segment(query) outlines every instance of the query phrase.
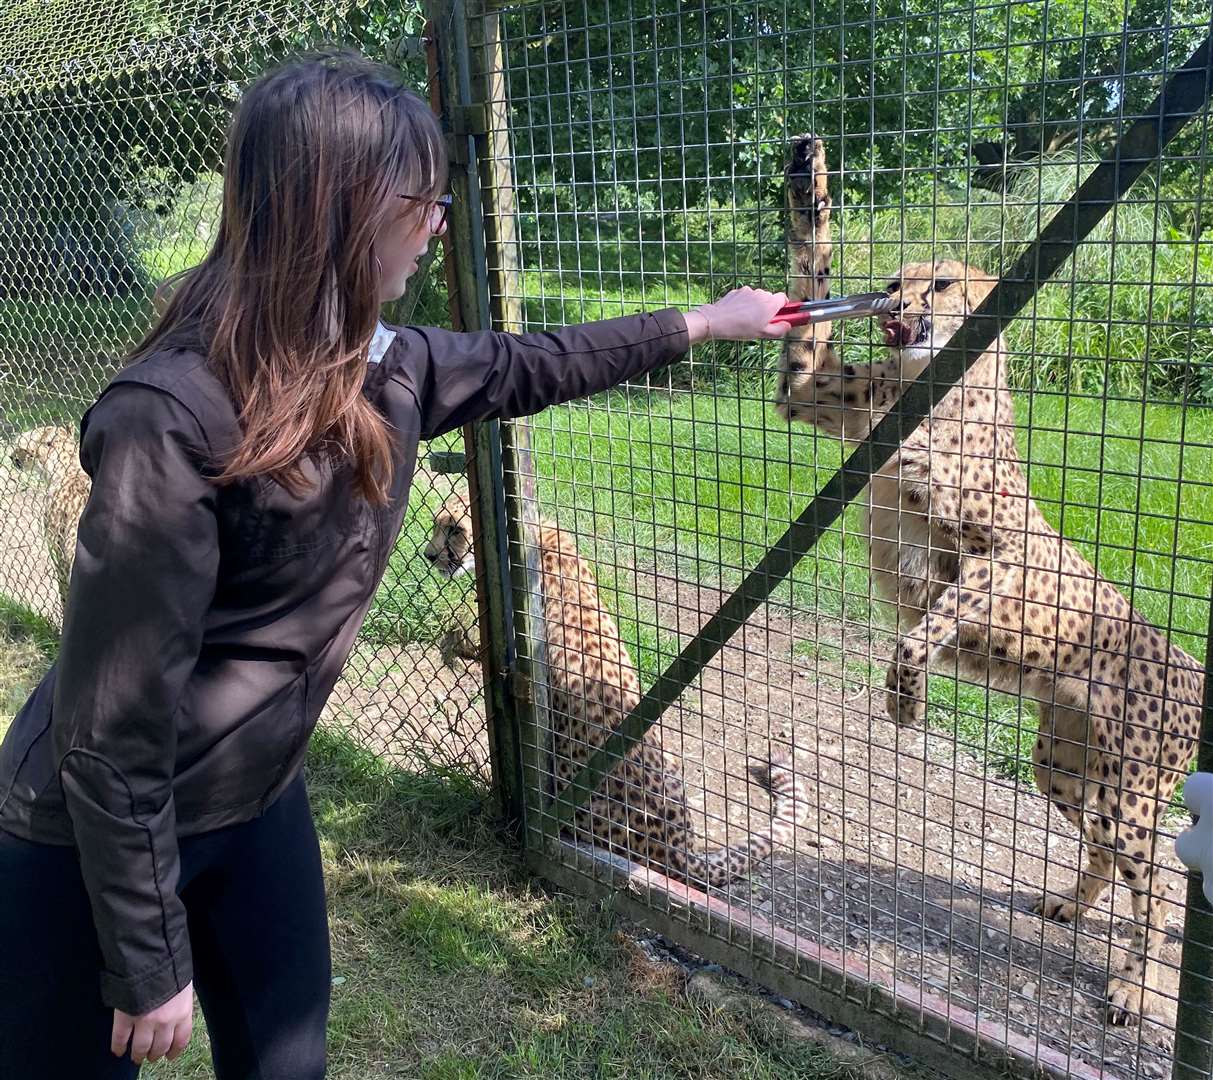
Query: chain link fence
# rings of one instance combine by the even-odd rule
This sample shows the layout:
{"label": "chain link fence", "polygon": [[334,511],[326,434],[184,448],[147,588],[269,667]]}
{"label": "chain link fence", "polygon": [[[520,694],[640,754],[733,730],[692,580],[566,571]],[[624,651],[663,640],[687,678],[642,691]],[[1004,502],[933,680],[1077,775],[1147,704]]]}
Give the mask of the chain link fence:
{"label": "chain link fence", "polygon": [[[5,444],[0,454],[0,602],[12,627],[33,627],[52,642],[61,617],[60,580],[74,546],[64,519],[78,513],[87,484],[77,459],[79,417],[150,324],[156,283],[199,262],[211,244],[218,218],[224,133],[241,88],[270,64],[316,47],[347,46],[394,65],[425,96],[430,82],[416,5],[186,0],[146,5],[72,4],[31,0],[9,4],[0,13],[0,417]],[[440,582],[423,556],[434,511],[461,482],[453,442],[421,457],[408,518],[355,650],[329,705],[327,720],[402,766],[456,768],[487,780],[488,754],[481,679],[473,650],[445,647],[452,631],[476,629],[473,579]],[[440,260],[390,317],[449,325]]]}

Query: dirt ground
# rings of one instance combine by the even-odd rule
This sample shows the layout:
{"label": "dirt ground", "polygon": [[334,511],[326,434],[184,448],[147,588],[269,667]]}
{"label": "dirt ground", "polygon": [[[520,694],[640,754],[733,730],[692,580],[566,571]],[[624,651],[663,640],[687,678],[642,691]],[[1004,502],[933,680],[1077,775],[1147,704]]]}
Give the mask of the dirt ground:
{"label": "dirt ground", "polygon": [[[1046,880],[1056,892],[1072,887],[1081,861],[1077,834],[1032,786],[991,774],[975,755],[944,731],[900,730],[883,716],[883,694],[842,667],[793,652],[798,641],[831,645],[858,659],[887,654],[889,635],[861,626],[846,630],[837,620],[792,618],[760,610],[661,722],[667,749],[682,759],[689,794],[709,842],[738,841],[748,829],[764,829],[768,800],[745,776],[749,756],[764,758],[773,744],[794,753],[801,797],[812,805],[809,823],[789,849],[723,894],[731,902],[861,961],[870,970],[924,989],[1119,1078],[1169,1076],[1169,1030],[1154,1023],[1126,1029],[1103,1024],[1108,966],[1115,967],[1131,933],[1129,893],[1118,885],[1075,927],[1045,921],[1030,911]],[[353,660],[334,697],[334,716],[343,716],[374,746],[404,763],[429,758],[487,774],[487,744],[476,668],[445,668],[433,648],[411,646]],[[722,603],[725,594],[656,573],[636,573],[616,584],[640,597],[656,597],[655,622],[685,642]],[[1166,840],[1159,855],[1170,937],[1163,956],[1163,994],[1175,998],[1185,878]],[[1183,814],[1169,820],[1169,837],[1188,824]]]}
{"label": "dirt ground", "polygon": [[43,533],[42,519],[46,488],[8,463],[6,454],[0,451],[0,596],[8,597],[59,625],[61,618],[61,604]]}
{"label": "dirt ground", "polygon": [[[848,631],[834,620],[797,620],[760,610],[662,720],[667,749],[682,755],[691,800],[704,810],[707,836],[718,842],[738,839],[747,828],[762,829],[765,797],[745,779],[747,754],[764,757],[769,743],[794,752],[802,797],[813,805],[808,827],[769,866],[731,888],[727,898],[899,980],[919,985],[963,1008],[1104,1069],[1109,1077],[1170,1076],[1169,1031],[1154,1023],[1126,1029],[1105,1026],[1103,1003],[1108,970],[1131,937],[1128,890],[1116,885],[1077,927],[1046,922],[1030,911],[1046,880],[1058,892],[1072,888],[1080,862],[1078,834],[1031,786],[992,775],[947,732],[899,729],[884,717],[883,688],[848,679],[842,666],[793,654],[796,642],[821,642],[844,648],[848,657],[886,656],[889,635],[861,626]],[[684,643],[725,600],[722,592],[652,574],[640,574],[620,588],[635,586],[638,596],[657,596],[657,625],[673,630]],[[1167,840],[1159,853],[1170,937],[1164,952],[1162,991],[1175,999],[1186,880]],[[1188,823],[1182,814],[1167,823],[1171,837]]]}
{"label": "dirt ground", "polygon": [[415,644],[386,646],[373,652],[357,646],[323,713],[322,722],[338,724],[353,733],[362,744],[407,769],[421,769],[432,766],[463,771],[487,782],[491,779],[488,740],[479,666],[456,659],[453,667],[444,664],[437,647]]}

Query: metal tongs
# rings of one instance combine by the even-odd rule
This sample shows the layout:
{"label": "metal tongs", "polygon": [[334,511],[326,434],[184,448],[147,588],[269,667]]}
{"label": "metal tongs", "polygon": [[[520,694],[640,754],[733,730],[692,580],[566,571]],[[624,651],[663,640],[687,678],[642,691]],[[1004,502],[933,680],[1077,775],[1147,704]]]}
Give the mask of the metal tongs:
{"label": "metal tongs", "polygon": [[802,301],[784,306],[772,317],[772,321],[786,322],[793,326],[851,318],[868,317],[888,312],[896,306],[897,298],[885,292],[873,292],[834,299]]}

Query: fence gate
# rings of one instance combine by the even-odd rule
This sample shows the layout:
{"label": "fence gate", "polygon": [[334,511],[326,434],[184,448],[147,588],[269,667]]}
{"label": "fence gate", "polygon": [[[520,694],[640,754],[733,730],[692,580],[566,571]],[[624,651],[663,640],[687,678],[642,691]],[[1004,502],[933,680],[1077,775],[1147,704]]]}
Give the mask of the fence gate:
{"label": "fence gate", "polygon": [[[863,320],[795,331],[791,344],[712,343],[631,386],[476,433],[480,559],[506,633],[492,632],[490,679],[498,790],[522,823],[529,863],[544,876],[594,895],[706,955],[958,1076],[1007,1073],[1081,1077],[1209,1076],[1213,1055],[1208,906],[1173,854],[1173,836],[1189,822],[1176,785],[1213,734],[1201,676],[1208,650],[1213,524],[1213,212],[1209,197],[1210,13],[1200,3],[1039,5],[1006,0],[959,10],[938,0],[741,4],[622,0],[475,5],[451,0],[429,10],[460,213],[452,246],[459,304],[483,326],[525,331],[669,306],[692,307],[746,283],[810,299],[884,289],[901,293],[905,315],[883,327]],[[683,776],[694,843],[741,853],[780,810],[794,824],[726,885],[642,839],[670,839],[674,765]],[[572,574],[540,560],[561,538],[574,544],[600,600],[548,607]],[[888,579],[918,577],[925,600],[903,591],[901,636],[871,570],[870,541]],[[793,787],[766,793],[749,766],[789,758]],[[599,676],[587,657],[612,643],[618,625],[623,673]],[[589,843],[585,812],[620,826]],[[809,367],[784,390],[775,373],[786,362]]]}

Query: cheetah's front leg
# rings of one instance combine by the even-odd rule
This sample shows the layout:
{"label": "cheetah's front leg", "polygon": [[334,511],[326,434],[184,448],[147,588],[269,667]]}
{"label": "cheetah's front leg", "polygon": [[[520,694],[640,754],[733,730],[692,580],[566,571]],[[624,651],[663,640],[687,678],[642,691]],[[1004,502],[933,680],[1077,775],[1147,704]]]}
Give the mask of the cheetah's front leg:
{"label": "cheetah's front leg", "polygon": [[920,723],[925,719],[927,675],[932,660],[944,649],[958,649],[963,635],[966,653],[988,655],[989,625],[990,615],[989,564],[976,559],[964,559],[961,564],[959,580],[944,591],[922,619],[899,638],[886,678],[886,707],[889,718],[902,725]]}
{"label": "cheetah's front leg", "polygon": [[[785,174],[785,184],[788,213],[789,280],[787,292],[791,300],[820,300],[829,297],[832,250],[830,231],[831,202],[824,145],[821,139],[807,134],[793,138]],[[812,383],[812,373],[819,371],[839,372],[841,368],[831,342],[832,326],[829,322],[792,327],[785,339],[775,405],[784,418],[815,422],[812,412],[797,408]]]}
{"label": "cheetah's front leg", "polygon": [[[807,133],[792,140],[790,157],[785,172],[786,193],[789,213],[789,243],[791,258],[788,293],[790,300],[824,300],[829,296],[832,249],[830,222],[832,202],[828,188],[827,165],[823,140]],[[820,336],[810,326],[792,333],[796,337],[826,341],[829,335],[827,326]]]}

